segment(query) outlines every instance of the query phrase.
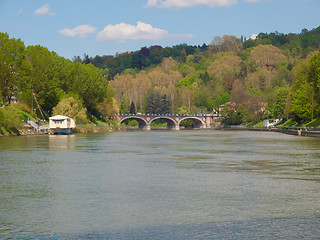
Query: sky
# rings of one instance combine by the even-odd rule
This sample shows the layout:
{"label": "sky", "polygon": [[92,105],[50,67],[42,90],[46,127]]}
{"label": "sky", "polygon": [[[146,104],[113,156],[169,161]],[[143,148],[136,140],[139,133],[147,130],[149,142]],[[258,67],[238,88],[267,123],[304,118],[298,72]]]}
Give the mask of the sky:
{"label": "sky", "polygon": [[310,30],[320,26],[320,0],[90,0],[0,0],[0,32],[7,32],[10,38],[19,38],[27,45],[41,45],[63,57],[71,59],[75,56],[83,57],[85,53],[91,57],[98,55],[114,55],[118,52],[134,51],[139,50],[143,47],[149,47],[153,45],[172,46],[184,43],[191,45],[209,44],[215,36],[232,35],[240,38],[243,34],[247,39],[253,34],[257,34],[261,32],[268,33],[276,31],[283,33],[300,33],[303,28]]}

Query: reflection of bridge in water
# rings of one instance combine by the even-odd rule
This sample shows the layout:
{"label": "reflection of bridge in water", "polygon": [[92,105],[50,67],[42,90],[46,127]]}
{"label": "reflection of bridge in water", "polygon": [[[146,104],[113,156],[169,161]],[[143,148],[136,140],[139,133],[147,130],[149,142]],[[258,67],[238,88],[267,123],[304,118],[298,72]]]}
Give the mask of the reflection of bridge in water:
{"label": "reflection of bridge in water", "polygon": [[179,130],[180,128],[180,123],[184,120],[192,120],[194,124],[193,123],[193,128],[210,128],[210,124],[213,123],[216,118],[218,118],[218,114],[120,114],[119,118],[119,122],[121,123],[126,120],[136,120],[139,124],[139,129],[147,130],[151,130],[151,123],[156,120],[159,119],[163,120],[167,122],[167,128],[170,129],[175,130]]}

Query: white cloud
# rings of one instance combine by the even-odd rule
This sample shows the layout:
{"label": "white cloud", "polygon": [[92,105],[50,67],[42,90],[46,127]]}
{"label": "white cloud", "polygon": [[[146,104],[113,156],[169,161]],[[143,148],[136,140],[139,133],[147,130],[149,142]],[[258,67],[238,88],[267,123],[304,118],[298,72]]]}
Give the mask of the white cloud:
{"label": "white cloud", "polygon": [[261,0],[245,0],[245,1],[250,3],[259,2]]}
{"label": "white cloud", "polygon": [[95,33],[97,29],[97,28],[90,25],[80,25],[72,29],[66,28],[63,29],[59,31],[60,34],[66,37],[76,37],[85,38],[88,34]]}
{"label": "white cloud", "polygon": [[50,9],[49,4],[46,4],[44,5],[38,9],[37,8],[34,12],[35,15],[47,15],[52,16],[56,14],[57,13],[51,12],[50,13]]}
{"label": "white cloud", "polygon": [[237,4],[238,0],[148,0],[148,1],[145,7],[150,8],[154,7],[163,8],[187,8],[200,6],[219,7],[229,7],[233,5]]}
{"label": "white cloud", "polygon": [[121,42],[124,42],[130,40],[158,40],[162,39],[168,35],[167,31],[159,28],[155,28],[151,26],[153,25],[148,24],[138,21],[136,26],[130,24],[122,23],[114,25],[109,25],[105,27],[102,31],[97,34],[97,41],[101,42],[104,41],[113,40]]}

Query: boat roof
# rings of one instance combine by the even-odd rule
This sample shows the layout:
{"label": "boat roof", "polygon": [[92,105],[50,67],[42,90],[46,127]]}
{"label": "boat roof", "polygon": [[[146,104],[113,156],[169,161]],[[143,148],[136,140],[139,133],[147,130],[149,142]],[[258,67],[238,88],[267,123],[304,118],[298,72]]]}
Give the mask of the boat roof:
{"label": "boat roof", "polygon": [[55,115],[57,116],[53,116],[48,119],[53,120],[64,120],[69,119],[71,118],[66,116],[60,115]]}

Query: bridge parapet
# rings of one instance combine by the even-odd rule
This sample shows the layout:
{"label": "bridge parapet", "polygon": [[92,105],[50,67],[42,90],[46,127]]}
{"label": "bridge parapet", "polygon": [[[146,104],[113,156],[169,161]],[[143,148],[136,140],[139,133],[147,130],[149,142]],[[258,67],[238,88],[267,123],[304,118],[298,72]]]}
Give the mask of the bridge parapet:
{"label": "bridge parapet", "polygon": [[219,115],[218,113],[208,114],[144,114],[140,113],[136,114],[132,114],[128,113],[129,114],[121,114],[118,116],[142,116],[140,117],[149,116],[159,116],[176,117],[218,117]]}

